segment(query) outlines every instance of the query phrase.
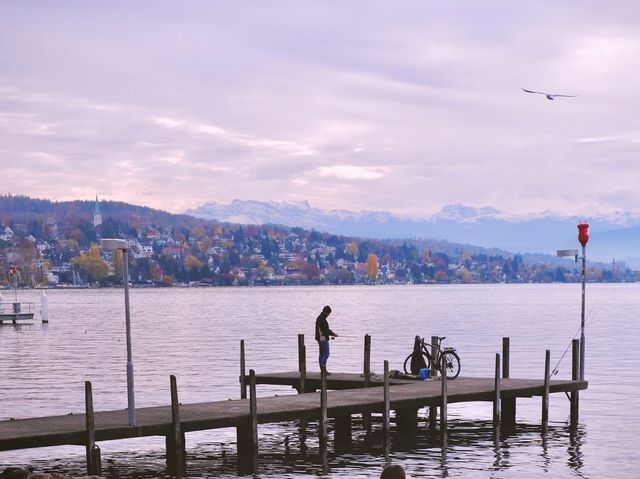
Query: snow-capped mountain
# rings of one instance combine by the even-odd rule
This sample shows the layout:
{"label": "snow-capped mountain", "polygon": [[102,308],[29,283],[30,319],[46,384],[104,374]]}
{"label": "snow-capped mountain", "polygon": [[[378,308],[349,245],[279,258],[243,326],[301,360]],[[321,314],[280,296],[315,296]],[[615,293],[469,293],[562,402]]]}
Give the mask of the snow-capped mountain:
{"label": "snow-capped mountain", "polygon": [[576,224],[585,220],[590,224],[591,238],[589,245],[589,258],[600,261],[625,260],[631,264],[640,266],[640,252],[635,251],[640,247],[640,218],[628,213],[619,213],[605,217],[563,217],[548,213],[525,216],[507,215],[491,207],[476,208],[459,204],[444,206],[441,211],[428,218],[418,219],[377,211],[324,210],[312,207],[307,201],[297,202],[269,202],[234,200],[229,204],[208,203],[184,213],[198,217],[233,223],[248,224],[281,224],[287,226],[295,226],[349,236],[356,236],[383,239],[416,238],[441,239],[456,243],[471,244],[488,248],[499,248],[514,252],[555,254],[555,249],[578,248]]}

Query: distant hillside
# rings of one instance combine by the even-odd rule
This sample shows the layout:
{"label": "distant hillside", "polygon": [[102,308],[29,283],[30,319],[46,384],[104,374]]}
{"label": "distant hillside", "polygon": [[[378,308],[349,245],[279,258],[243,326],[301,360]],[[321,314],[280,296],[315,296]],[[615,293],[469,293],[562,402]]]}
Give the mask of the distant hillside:
{"label": "distant hillside", "polygon": [[[26,196],[0,195],[0,221],[5,217],[10,217],[15,221],[27,221],[36,217],[49,216],[60,222],[64,222],[65,218],[82,219],[89,221],[93,218],[96,202],[92,201],[78,200],[57,202],[44,199],[31,198]],[[108,216],[118,221],[125,221],[136,220],[141,226],[154,225],[161,227],[168,228],[179,224],[186,227],[192,227],[202,223],[202,219],[187,215],[178,215],[144,206],[139,206],[117,201],[99,201],[99,207],[103,217]]]}
{"label": "distant hillside", "polygon": [[242,223],[270,223],[311,228],[336,234],[382,239],[399,238],[426,238],[521,253],[554,255],[556,249],[578,248],[576,224],[585,219],[591,224],[591,240],[589,244],[589,257],[594,260],[608,262],[614,259],[627,261],[631,266],[640,267],[639,255],[635,250],[640,243],[640,218],[628,213],[624,213],[603,217],[562,217],[546,213],[523,217],[508,216],[492,208],[474,208],[462,205],[448,205],[432,217],[421,219],[406,217],[384,212],[334,210],[328,211],[313,207],[307,202],[264,202],[235,200],[228,205],[212,202],[186,212],[197,217]]}

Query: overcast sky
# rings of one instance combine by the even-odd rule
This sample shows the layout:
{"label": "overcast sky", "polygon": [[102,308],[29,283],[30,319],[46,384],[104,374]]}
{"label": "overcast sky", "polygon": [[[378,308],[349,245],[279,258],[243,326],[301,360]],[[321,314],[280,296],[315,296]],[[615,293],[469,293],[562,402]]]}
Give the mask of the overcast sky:
{"label": "overcast sky", "polygon": [[[179,212],[208,201],[227,202],[235,198],[280,201],[309,200],[313,206],[329,209],[382,210],[415,216],[427,216],[450,203],[495,207],[507,213],[524,214],[548,210],[565,214],[605,213],[620,210],[640,213],[640,11],[639,1],[395,1],[59,1],[0,0],[0,192],[67,200],[98,196]],[[549,101],[544,96],[524,93],[521,88],[580,96]]]}

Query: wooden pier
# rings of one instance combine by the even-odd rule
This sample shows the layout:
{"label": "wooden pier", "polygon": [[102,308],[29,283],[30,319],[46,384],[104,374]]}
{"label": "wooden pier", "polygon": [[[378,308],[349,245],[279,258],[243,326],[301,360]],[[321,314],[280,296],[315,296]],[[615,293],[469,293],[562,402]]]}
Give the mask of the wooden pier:
{"label": "wooden pier", "polygon": [[[548,351],[544,376],[538,379],[500,378],[500,354],[496,355],[496,374],[494,378],[478,378],[460,377],[454,380],[439,379],[430,381],[390,380],[386,361],[382,381],[363,374],[334,374],[327,376],[297,372],[256,375],[253,370],[240,376],[241,391],[248,386],[248,398],[192,404],[179,404],[176,378],[172,375],[170,382],[172,404],[167,406],[136,408],[136,426],[129,426],[127,410],[94,412],[90,382],[85,384],[86,411],[82,414],[0,421],[0,450],[7,450],[62,445],[86,445],[88,474],[100,474],[100,451],[95,442],[146,436],[166,436],[167,464],[179,476],[186,463],[185,432],[234,427],[237,431],[238,458],[251,470],[256,470],[258,454],[258,424],[304,419],[320,421],[320,447],[327,447],[327,418],[335,418],[335,441],[351,438],[351,415],[381,413],[385,432],[390,428],[390,410],[395,410],[395,428],[414,434],[418,426],[418,408],[427,407],[432,411],[440,410],[440,432],[447,431],[446,404],[477,401],[494,402],[494,426],[515,423],[515,398],[542,397],[542,428],[546,428],[550,393],[565,393],[572,396],[570,417],[577,420],[577,393],[589,385],[585,380],[549,380]],[[300,390],[300,394],[257,398],[256,389],[257,382],[264,384],[280,384],[293,386]],[[513,416],[500,418],[500,401],[512,403]],[[574,344],[574,365],[577,360],[577,349]],[[300,382],[304,378],[304,390],[300,389]],[[429,423],[435,430],[435,421]]]}
{"label": "wooden pier", "polygon": [[9,322],[13,324],[24,321],[34,320],[35,304],[34,302],[21,303],[17,302],[7,303],[0,302],[0,325],[4,324],[4,322]]}

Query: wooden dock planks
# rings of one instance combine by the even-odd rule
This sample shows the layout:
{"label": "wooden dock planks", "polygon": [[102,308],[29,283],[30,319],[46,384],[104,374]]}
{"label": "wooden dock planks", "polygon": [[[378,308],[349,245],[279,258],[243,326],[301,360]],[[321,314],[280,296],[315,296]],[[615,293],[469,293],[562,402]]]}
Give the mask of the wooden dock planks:
{"label": "wooden dock planks", "polygon": [[[86,423],[84,414],[70,415],[0,421],[0,450],[6,450],[69,444],[86,445]],[[136,408],[137,426],[129,426],[127,410],[95,412],[95,440],[99,441],[156,435],[167,435],[172,427],[171,406]],[[362,388],[363,378],[357,374],[335,374],[328,378],[329,389],[337,389],[328,392],[328,415],[333,417],[337,415],[367,412],[382,412],[384,408],[383,388],[374,387]],[[186,432],[244,425],[249,419],[249,399],[240,399],[180,405],[180,421],[182,431]],[[257,398],[258,423],[283,421],[303,418],[316,419],[320,416],[320,393],[309,393]],[[441,396],[441,381],[418,381],[392,380],[389,390],[391,409],[419,407],[439,404]],[[448,403],[479,401],[492,401],[495,393],[494,378],[460,378],[448,382]],[[545,391],[544,381],[531,379],[501,379],[501,397],[521,397],[542,396]],[[549,393],[578,391],[587,388],[587,381],[552,380],[549,385]],[[255,376],[262,384],[285,384],[281,382],[262,382],[270,380],[275,381],[295,380],[294,385],[299,384],[299,372]],[[315,378],[313,372],[307,376],[307,382],[312,388]],[[343,389],[355,383],[355,389]],[[370,386],[379,385],[373,379]]]}

